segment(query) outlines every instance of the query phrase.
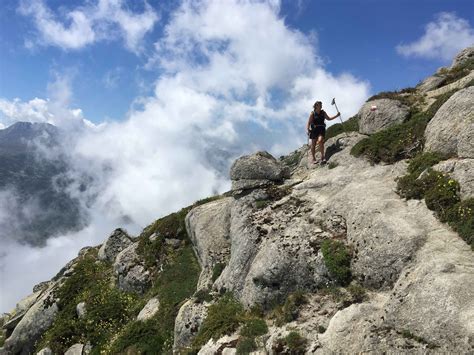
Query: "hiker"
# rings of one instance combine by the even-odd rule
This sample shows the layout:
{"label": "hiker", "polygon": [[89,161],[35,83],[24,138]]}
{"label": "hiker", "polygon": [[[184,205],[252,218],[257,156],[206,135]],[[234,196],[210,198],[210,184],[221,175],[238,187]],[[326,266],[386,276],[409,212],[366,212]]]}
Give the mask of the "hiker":
{"label": "hiker", "polygon": [[311,152],[312,158],[311,163],[316,164],[315,151],[316,143],[318,143],[321,154],[321,163],[324,164],[327,162],[325,158],[324,146],[324,142],[326,127],[325,120],[332,120],[340,116],[340,112],[333,117],[329,117],[326,112],[322,108],[322,101],[316,101],[313,106],[314,110],[310,114],[307,124],[307,130],[309,138],[311,138]]}

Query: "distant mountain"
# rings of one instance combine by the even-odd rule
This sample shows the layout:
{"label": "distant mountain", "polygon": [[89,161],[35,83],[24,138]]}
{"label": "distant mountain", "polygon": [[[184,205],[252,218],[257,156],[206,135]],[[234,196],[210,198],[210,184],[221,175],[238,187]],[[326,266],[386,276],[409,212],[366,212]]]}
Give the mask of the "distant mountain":
{"label": "distant mountain", "polygon": [[68,184],[62,176],[69,169],[65,158],[60,156],[48,157],[46,153],[58,148],[62,133],[60,129],[50,124],[40,123],[18,122],[0,131],[0,173],[1,207],[4,213],[6,208],[8,217],[0,221],[0,238],[13,238],[19,241],[34,245],[43,245],[47,238],[71,230],[78,229],[84,225],[85,216],[81,210],[79,201],[71,198],[63,189]]}

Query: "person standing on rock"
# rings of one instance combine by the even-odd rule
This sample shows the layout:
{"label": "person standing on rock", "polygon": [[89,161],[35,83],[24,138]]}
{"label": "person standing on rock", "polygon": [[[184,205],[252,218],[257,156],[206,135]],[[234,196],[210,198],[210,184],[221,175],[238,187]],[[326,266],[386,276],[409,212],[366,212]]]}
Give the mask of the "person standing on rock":
{"label": "person standing on rock", "polygon": [[334,117],[329,117],[326,112],[322,108],[322,101],[316,101],[313,106],[314,110],[310,114],[307,124],[307,131],[308,135],[311,140],[311,163],[315,164],[316,160],[315,156],[316,144],[319,144],[319,148],[321,155],[321,163],[324,164],[326,163],[324,147],[324,143],[326,127],[325,120],[332,120],[340,116],[340,113],[337,113]]}

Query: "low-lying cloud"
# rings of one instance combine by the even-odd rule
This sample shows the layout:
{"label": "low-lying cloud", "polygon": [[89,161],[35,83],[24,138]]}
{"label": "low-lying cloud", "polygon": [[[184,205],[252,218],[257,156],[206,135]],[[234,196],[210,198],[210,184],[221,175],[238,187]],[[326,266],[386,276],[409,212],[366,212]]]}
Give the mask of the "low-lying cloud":
{"label": "low-lying cloud", "polygon": [[398,53],[406,57],[416,57],[434,59],[440,59],[444,61],[449,61],[461,50],[467,47],[474,45],[474,30],[471,26],[468,21],[458,16],[455,13],[443,12],[436,16],[436,19],[425,26],[425,33],[417,40],[411,43],[398,45],[396,49]]}
{"label": "low-lying cloud", "polygon": [[[46,248],[34,251],[27,247],[9,248],[2,269],[2,275],[15,275],[29,268],[36,271],[20,284],[11,277],[2,282],[8,289],[8,300],[1,305],[2,310],[35,282],[49,277],[63,265],[67,258],[55,259],[47,258],[55,251],[71,257],[84,245],[101,241],[122,222],[132,225],[136,232],[161,215],[177,210],[197,200],[229,189],[228,170],[230,164],[237,155],[264,149],[278,156],[297,148],[305,142],[305,124],[315,99],[322,100],[329,114],[336,112],[328,103],[335,96],[345,119],[355,114],[369,94],[370,84],[348,73],[330,74],[319,60],[314,37],[290,28],[280,16],[278,1],[183,1],[164,28],[163,37],[156,40],[154,53],[147,62],[147,69],[158,74],[153,95],[138,98],[124,120],[95,126],[83,124],[84,128],[72,131],[63,149],[70,163],[68,194],[83,201],[92,216],[92,224],[82,233],[77,233],[50,240]],[[63,105],[71,119],[65,120],[51,111],[53,100],[34,99],[40,102],[0,101],[0,122],[24,119],[33,121],[37,116],[46,117],[65,127],[75,116],[83,123],[85,118]],[[20,271],[13,261],[13,253],[27,255],[31,252],[35,260],[27,259]],[[24,115],[34,103],[45,109]],[[90,178],[85,190],[82,183],[85,176]],[[41,262],[45,268],[36,268]]]}

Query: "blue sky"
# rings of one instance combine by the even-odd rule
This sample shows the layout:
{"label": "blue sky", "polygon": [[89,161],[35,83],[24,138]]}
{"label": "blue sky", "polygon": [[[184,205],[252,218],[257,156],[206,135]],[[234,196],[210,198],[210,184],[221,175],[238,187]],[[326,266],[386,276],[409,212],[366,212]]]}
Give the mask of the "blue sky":
{"label": "blue sky", "polygon": [[[9,100],[19,98],[24,101],[49,97],[48,84],[54,81],[57,75],[70,77],[72,95],[70,105],[81,108],[85,117],[96,123],[106,120],[123,120],[135,99],[153,91],[153,85],[161,73],[160,68],[145,68],[154,51],[154,44],[163,34],[163,30],[180,3],[148,0],[149,9],[156,13],[157,18],[152,27],[140,40],[142,49],[141,53],[135,53],[124,46],[124,41],[118,38],[99,41],[77,48],[69,48],[52,43],[39,43],[40,34],[33,14],[20,11],[21,6],[31,2],[7,0],[2,2],[0,13],[1,32],[0,97]],[[440,13],[447,12],[467,21],[470,27],[474,26],[474,6],[471,0],[455,0],[385,1],[369,0],[359,1],[349,0],[291,1],[283,0],[278,15],[291,30],[299,31],[313,39],[313,45],[321,59],[326,70],[336,75],[343,72],[351,72],[355,77],[370,82],[370,93],[413,86],[419,81],[450,61],[439,56],[401,56],[396,49],[397,44],[417,42],[426,32],[426,24],[435,22]],[[52,12],[56,21],[61,22],[67,27],[68,23],[65,13],[99,1],[45,1],[40,2]],[[121,6],[131,13],[142,13],[147,10],[141,1],[124,1]]]}

